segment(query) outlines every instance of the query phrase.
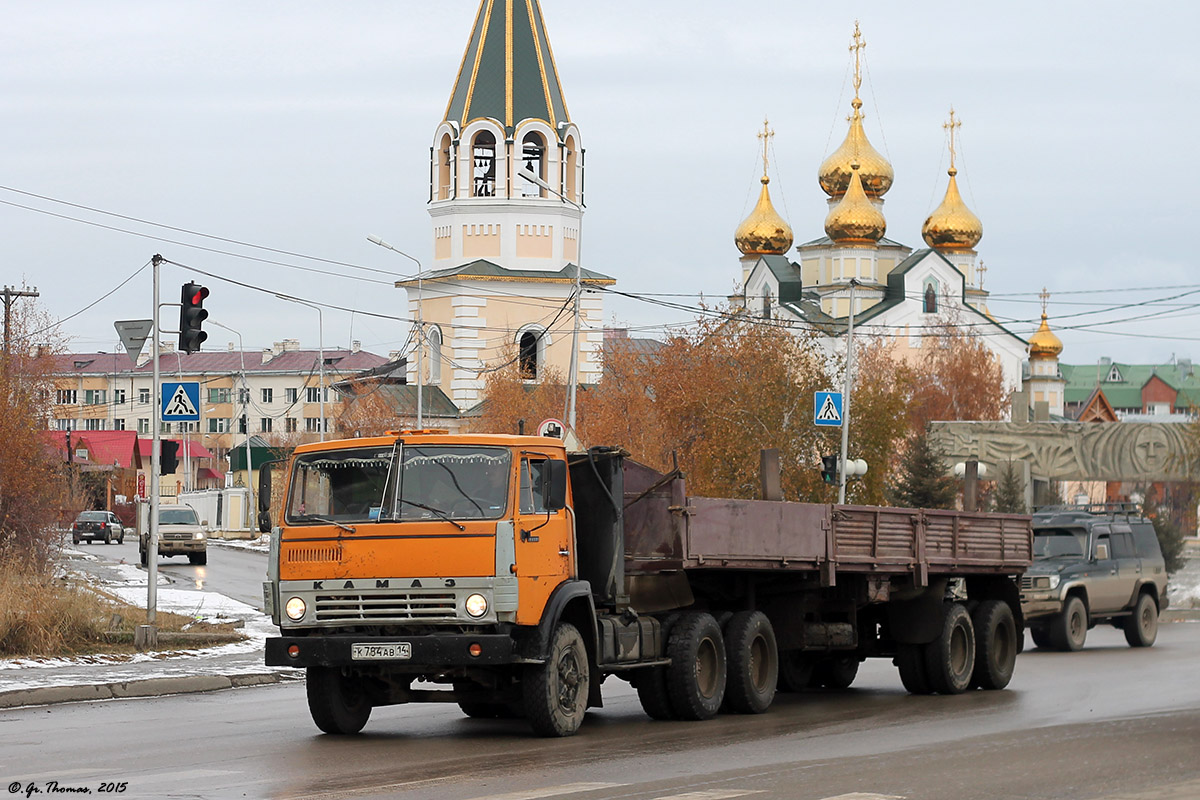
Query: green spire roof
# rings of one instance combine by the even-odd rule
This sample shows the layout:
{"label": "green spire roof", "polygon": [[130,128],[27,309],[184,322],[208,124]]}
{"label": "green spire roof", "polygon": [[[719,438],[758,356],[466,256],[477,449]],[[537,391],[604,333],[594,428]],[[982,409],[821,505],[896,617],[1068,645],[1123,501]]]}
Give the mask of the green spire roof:
{"label": "green spire roof", "polygon": [[460,128],[475,119],[489,117],[500,121],[510,134],[517,123],[527,119],[542,119],[558,132],[560,123],[570,121],[538,0],[482,0],[446,112],[446,120],[457,122]]}

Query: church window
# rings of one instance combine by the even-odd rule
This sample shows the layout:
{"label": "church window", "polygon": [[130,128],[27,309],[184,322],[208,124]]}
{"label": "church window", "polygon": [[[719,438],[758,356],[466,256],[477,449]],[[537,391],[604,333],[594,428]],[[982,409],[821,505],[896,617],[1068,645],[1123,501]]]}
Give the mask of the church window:
{"label": "church window", "polygon": [[474,166],[473,171],[473,196],[482,197],[488,197],[495,196],[496,170],[496,141],[494,135],[488,131],[482,131],[474,138],[473,151]]}
{"label": "church window", "polygon": [[534,182],[524,177],[526,175],[532,175],[544,181],[545,177],[544,163],[545,153],[544,141],[541,135],[532,131],[524,136],[522,146],[522,155],[520,191],[522,197],[542,197],[542,188]]}
{"label": "church window", "polygon": [[442,363],[442,334],[439,328],[435,326],[430,328],[427,335],[429,364],[428,371],[428,383],[433,384],[441,383]]}
{"label": "church window", "polygon": [[519,368],[521,377],[526,380],[536,380],[538,376],[538,335],[531,331],[527,331],[520,335],[519,344]]}
{"label": "church window", "polygon": [[765,319],[772,319],[772,296],[769,289],[765,289],[762,301],[762,317]]}
{"label": "church window", "polygon": [[578,156],[576,144],[573,137],[568,137],[566,141],[566,195],[568,199],[578,202],[576,187],[576,176],[578,165]]}
{"label": "church window", "polygon": [[927,283],[925,289],[923,303],[923,312],[929,314],[937,312],[937,298],[935,289],[933,283]]}
{"label": "church window", "polygon": [[445,134],[436,153],[437,161],[437,179],[436,196],[438,200],[445,200],[450,198],[452,181],[451,172],[452,146],[449,134]]}

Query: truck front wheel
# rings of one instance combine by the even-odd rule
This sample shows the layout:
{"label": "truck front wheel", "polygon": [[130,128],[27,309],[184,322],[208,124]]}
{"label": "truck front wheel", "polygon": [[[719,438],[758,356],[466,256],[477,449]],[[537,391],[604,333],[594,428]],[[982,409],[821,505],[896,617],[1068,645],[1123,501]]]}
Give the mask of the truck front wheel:
{"label": "truck front wheel", "polygon": [[342,735],[359,733],[368,721],[372,708],[359,678],[345,675],[336,667],[307,667],[306,692],[311,715],[316,725],[325,733]]}
{"label": "truck front wheel", "polygon": [[526,714],[535,733],[549,737],[562,737],[574,734],[581,725],[586,710],[590,683],[589,664],[584,640],[575,626],[562,622],[554,631],[551,640],[550,655],[546,663],[527,667],[523,682],[523,695]]}
{"label": "truck front wheel", "polygon": [[769,708],[774,698],[779,674],[779,659],[773,627],[767,617],[761,611],[745,611],[734,614],[725,626],[727,669],[725,700],[731,710],[741,713],[763,713]]}
{"label": "truck front wheel", "polygon": [[709,720],[718,713],[724,696],[726,677],[725,647],[719,624],[711,614],[704,612],[690,612],[680,616],[669,634],[667,649],[671,662],[667,672],[667,682],[672,708],[682,720]]}
{"label": "truck front wheel", "polygon": [[969,687],[974,670],[976,649],[974,628],[970,616],[961,603],[951,603],[946,608],[942,631],[937,639],[925,646],[926,669],[931,689],[941,694],[960,694]]}

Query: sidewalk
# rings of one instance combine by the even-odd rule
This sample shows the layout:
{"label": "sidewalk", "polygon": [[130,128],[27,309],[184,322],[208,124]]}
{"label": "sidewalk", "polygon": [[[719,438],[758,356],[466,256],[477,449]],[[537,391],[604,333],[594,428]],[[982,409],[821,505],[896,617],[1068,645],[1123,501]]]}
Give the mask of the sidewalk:
{"label": "sidewalk", "polygon": [[[244,641],[193,650],[167,650],[115,655],[102,654],[69,658],[34,658],[0,659],[0,709],[62,702],[184,693],[275,683],[303,678],[303,670],[266,667],[263,662],[264,640],[277,632],[270,619],[253,607],[216,593],[167,588],[165,578],[158,579],[157,610],[187,615],[212,622],[242,621],[240,631],[249,637]],[[87,576],[90,581],[127,602],[145,609],[147,597],[147,573],[131,564],[105,565],[102,578]]]}

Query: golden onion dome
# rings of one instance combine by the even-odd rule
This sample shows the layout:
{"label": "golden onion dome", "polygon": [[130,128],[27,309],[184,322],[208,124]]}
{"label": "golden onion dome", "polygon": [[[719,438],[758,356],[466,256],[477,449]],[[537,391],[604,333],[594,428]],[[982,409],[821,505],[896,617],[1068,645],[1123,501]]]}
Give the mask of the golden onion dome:
{"label": "golden onion dome", "polygon": [[751,213],[738,227],[735,233],[735,244],[744,255],[784,254],[793,243],[793,231],[783,218],[777,213],[771,202],[768,189],[769,178],[765,175],[761,179],[762,187],[757,204]]}
{"label": "golden onion dome", "polygon": [[851,178],[851,163],[857,161],[863,189],[868,196],[874,198],[882,197],[891,187],[894,179],[894,171],[891,164],[871,146],[867,138],[862,123],[863,116],[860,111],[862,101],[856,96],[852,102],[854,110],[850,120],[850,128],[841,146],[822,163],[818,172],[819,185],[830,197],[839,197],[847,191]]}
{"label": "golden onion dome", "polygon": [[840,202],[830,211],[825,220],[825,232],[837,244],[875,245],[886,233],[886,221],[882,213],[869,198],[865,192],[859,174],[859,164],[853,163],[848,187]]}
{"label": "golden onion dome", "polygon": [[922,237],[929,246],[940,251],[960,251],[973,249],[982,238],[983,232],[981,220],[965,205],[960,195],[956,181],[957,170],[952,166],[948,171],[949,181],[944,199],[941,204],[925,221],[922,227]]}
{"label": "golden onion dome", "polygon": [[1029,338],[1029,354],[1031,359],[1043,359],[1056,358],[1063,351],[1063,345],[1061,341],[1049,328],[1046,311],[1042,311],[1041,327]]}

